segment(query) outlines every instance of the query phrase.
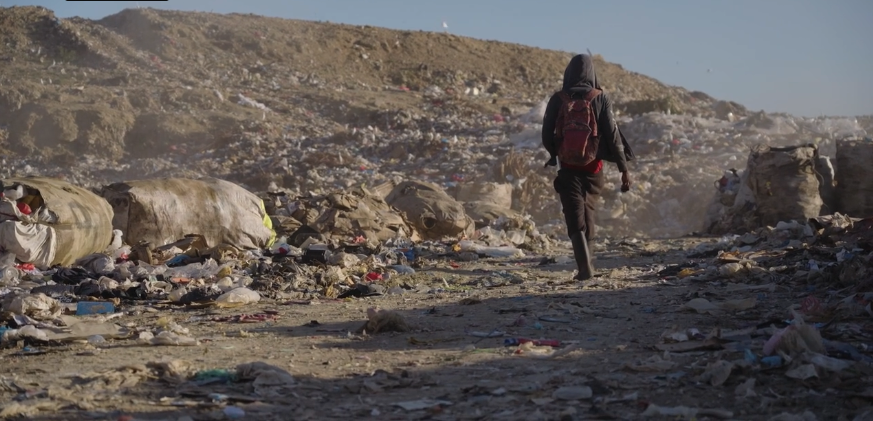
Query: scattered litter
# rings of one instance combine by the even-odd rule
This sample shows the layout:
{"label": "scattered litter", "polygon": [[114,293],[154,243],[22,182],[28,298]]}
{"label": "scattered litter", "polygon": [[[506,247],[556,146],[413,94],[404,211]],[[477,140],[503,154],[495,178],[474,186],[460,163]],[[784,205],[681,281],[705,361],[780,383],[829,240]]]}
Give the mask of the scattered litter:
{"label": "scattered litter", "polygon": [[804,364],[791,369],[786,372],[786,376],[793,379],[800,380],[806,380],[818,376],[814,364]]}
{"label": "scattered litter", "polygon": [[749,378],[744,382],[738,385],[735,389],[734,394],[739,398],[751,398],[757,396],[754,389],[756,382],[756,378]]}
{"label": "scattered litter", "polygon": [[708,313],[714,315],[724,311],[745,311],[753,308],[757,305],[757,301],[755,297],[741,300],[733,300],[717,303],[712,303],[705,299],[701,298],[695,298],[684,305],[684,309],[689,309],[701,314]]}
{"label": "scattered litter", "polygon": [[369,334],[376,334],[388,332],[408,332],[410,328],[402,316],[396,312],[385,310],[380,310],[376,308],[370,308],[367,310],[368,320],[359,330],[359,332],[365,332]]}
{"label": "scattered litter", "polygon": [[708,367],[705,372],[701,375],[700,380],[705,382],[709,382],[712,386],[721,386],[727,381],[731,374],[733,367],[733,363],[723,360],[719,360]]}
{"label": "scattered litter", "polygon": [[593,395],[593,392],[591,388],[587,386],[569,386],[565,387],[561,387],[553,392],[552,397],[557,400],[571,401],[580,400],[591,399]]}
{"label": "scattered litter", "polygon": [[556,349],[551,346],[537,346],[532,342],[525,342],[518,346],[518,348],[515,353],[516,355],[520,355],[524,357],[538,359],[552,359],[561,357],[569,354],[578,349],[580,345],[573,344],[561,349]]}
{"label": "scattered litter", "polygon": [[676,363],[662,359],[660,356],[653,356],[647,360],[634,362],[625,364],[625,367],[633,371],[642,372],[665,372],[675,367]]}
{"label": "scattered litter", "polygon": [[451,402],[442,400],[426,399],[421,399],[421,400],[401,402],[392,405],[397,406],[407,411],[416,411],[429,409],[437,407],[447,406],[451,406],[453,404]]}
{"label": "scattered litter", "polygon": [[107,302],[78,302],[76,309],[76,315],[80,316],[98,314],[110,314],[115,312],[115,307],[113,303]]}
{"label": "scattered litter", "polygon": [[[783,412],[782,414],[772,417],[767,421],[817,421],[818,419],[815,414],[809,411],[805,411],[801,414],[792,414]],[[856,418],[855,421],[863,421]]]}
{"label": "scattered litter", "polygon": [[645,411],[640,415],[644,417],[654,417],[658,416],[665,417],[681,417],[690,420],[700,417],[711,417],[723,419],[729,419],[733,417],[733,412],[729,411],[714,409],[707,409],[693,408],[681,406],[675,407],[661,407],[654,404],[649,404]]}

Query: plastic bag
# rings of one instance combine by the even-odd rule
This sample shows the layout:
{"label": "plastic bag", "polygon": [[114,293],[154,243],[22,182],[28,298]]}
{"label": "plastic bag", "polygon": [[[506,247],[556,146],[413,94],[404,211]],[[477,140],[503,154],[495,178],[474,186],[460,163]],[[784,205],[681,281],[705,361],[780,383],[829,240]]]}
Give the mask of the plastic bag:
{"label": "plastic bag", "polygon": [[259,302],[261,297],[259,293],[250,289],[244,287],[240,287],[229,291],[223,294],[216,299],[216,305],[220,307],[236,307]]}
{"label": "plastic bag", "polygon": [[176,278],[202,279],[211,278],[218,274],[221,269],[215,260],[209,259],[206,262],[168,269],[164,273],[165,277]]}
{"label": "plastic bag", "polygon": [[473,242],[468,240],[466,240],[459,242],[460,251],[470,251],[490,257],[495,258],[502,258],[523,257],[524,253],[518,248],[511,246],[495,247],[478,245]]}
{"label": "plastic bag", "polygon": [[[184,336],[168,331],[162,331],[147,342],[153,345],[178,346],[195,346],[199,345],[199,341],[194,338]],[[147,339],[147,335],[141,335],[139,340],[144,341]]]}

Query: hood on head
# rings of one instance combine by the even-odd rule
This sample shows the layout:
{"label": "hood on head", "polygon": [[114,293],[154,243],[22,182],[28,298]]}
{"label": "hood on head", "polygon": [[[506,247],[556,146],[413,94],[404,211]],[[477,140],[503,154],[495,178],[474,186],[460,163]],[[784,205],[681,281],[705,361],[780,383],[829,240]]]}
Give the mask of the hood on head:
{"label": "hood on head", "polygon": [[596,74],[591,56],[583,54],[579,54],[572,58],[566,68],[564,74],[562,90],[567,91],[574,87],[587,88],[588,90],[596,88],[601,89],[596,79]]}

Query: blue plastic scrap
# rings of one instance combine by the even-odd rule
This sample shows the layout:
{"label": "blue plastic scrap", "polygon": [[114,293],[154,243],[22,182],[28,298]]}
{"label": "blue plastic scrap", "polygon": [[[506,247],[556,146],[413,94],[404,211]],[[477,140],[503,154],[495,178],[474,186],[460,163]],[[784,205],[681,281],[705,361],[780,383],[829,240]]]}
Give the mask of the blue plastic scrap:
{"label": "blue plastic scrap", "polygon": [[115,312],[115,307],[113,303],[109,302],[96,302],[85,301],[77,303],[76,314],[78,316],[100,314],[110,314]]}

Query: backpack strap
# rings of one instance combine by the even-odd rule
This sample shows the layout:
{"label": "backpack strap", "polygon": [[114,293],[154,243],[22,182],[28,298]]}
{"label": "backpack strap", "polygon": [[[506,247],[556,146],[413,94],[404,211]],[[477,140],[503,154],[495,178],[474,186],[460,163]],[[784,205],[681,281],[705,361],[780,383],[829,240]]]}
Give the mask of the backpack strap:
{"label": "backpack strap", "polygon": [[596,89],[593,89],[586,95],[585,100],[590,101],[592,100],[601,94],[602,94],[603,91],[599,89],[595,88]]}

